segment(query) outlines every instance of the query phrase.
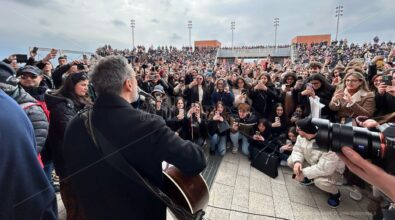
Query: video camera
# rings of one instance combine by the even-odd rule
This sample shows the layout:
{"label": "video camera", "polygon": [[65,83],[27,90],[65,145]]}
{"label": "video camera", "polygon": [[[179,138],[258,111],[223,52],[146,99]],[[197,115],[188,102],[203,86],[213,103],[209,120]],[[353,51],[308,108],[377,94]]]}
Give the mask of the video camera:
{"label": "video camera", "polygon": [[389,122],[378,127],[379,132],[370,131],[367,128],[357,127],[342,124],[332,123],[327,120],[318,118],[313,118],[311,122],[318,127],[318,130],[316,138],[316,142],[320,148],[328,151],[341,152],[341,147],[346,146],[351,147],[365,159],[370,159],[381,164],[382,168],[388,172],[395,173],[395,165],[394,161],[395,151],[395,124]]}

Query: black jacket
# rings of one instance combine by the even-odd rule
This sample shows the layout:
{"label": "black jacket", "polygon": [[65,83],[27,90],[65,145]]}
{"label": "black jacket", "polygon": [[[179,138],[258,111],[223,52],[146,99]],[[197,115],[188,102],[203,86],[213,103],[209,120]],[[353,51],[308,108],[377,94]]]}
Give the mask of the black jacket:
{"label": "black jacket", "polygon": [[[336,113],[332,111],[329,107],[329,104],[335,91],[335,87],[330,87],[327,89],[323,89],[321,88],[317,90],[315,90],[315,95],[319,97],[320,99],[320,103],[324,105],[325,105],[321,110],[321,118],[332,120],[334,116]],[[305,107],[304,108],[304,115],[309,115],[311,112],[311,108],[309,99],[308,97],[310,96],[305,96],[301,95],[302,90],[301,92],[300,90],[299,97],[299,104],[300,104]]]}
{"label": "black jacket", "polygon": [[[162,161],[166,161],[174,165],[187,175],[195,175],[201,172],[206,166],[206,161],[202,150],[196,145],[189,141],[185,141],[175,135],[160,117],[134,109],[130,104],[117,95],[101,94],[94,105],[92,115],[92,123],[112,145],[118,148],[131,144],[120,152],[131,165],[152,183],[160,187],[163,186]],[[70,179],[74,192],[79,198],[88,219],[100,220],[115,219],[161,220],[166,218],[166,209],[163,203],[156,198],[152,193],[139,184],[134,182],[108,165],[106,161],[100,160],[103,156],[98,152],[86,130],[83,119],[75,117],[70,123],[66,131],[63,148],[63,153],[66,165],[67,176],[72,175]]]}
{"label": "black jacket", "polygon": [[250,97],[252,101],[252,106],[255,113],[259,118],[268,118],[271,114],[275,103],[277,102],[278,98],[278,91],[273,87],[275,86],[267,86],[268,90],[267,91],[251,89],[250,96]]}
{"label": "black jacket", "polygon": [[[186,105],[186,107],[190,107],[192,103],[198,102],[199,100],[198,86],[194,86],[191,88],[190,88],[187,86],[184,92],[184,97],[187,102]],[[208,89],[204,86],[202,86],[203,90],[203,95],[202,104],[205,111],[210,105],[211,107],[211,94],[210,94]]]}
{"label": "black jacket", "polygon": [[45,158],[52,158],[55,166],[56,173],[60,176],[64,176],[64,164],[62,155],[60,151],[63,141],[65,131],[67,125],[80,109],[77,109],[74,104],[73,101],[67,98],[59,96],[56,96],[48,92],[45,96],[46,103],[49,110],[51,112],[50,117],[50,123],[46,147],[44,154]]}
{"label": "black jacket", "polygon": [[376,109],[375,116],[382,116],[390,113],[395,112],[395,97],[390,94],[386,93],[383,95],[376,93],[375,94]]}

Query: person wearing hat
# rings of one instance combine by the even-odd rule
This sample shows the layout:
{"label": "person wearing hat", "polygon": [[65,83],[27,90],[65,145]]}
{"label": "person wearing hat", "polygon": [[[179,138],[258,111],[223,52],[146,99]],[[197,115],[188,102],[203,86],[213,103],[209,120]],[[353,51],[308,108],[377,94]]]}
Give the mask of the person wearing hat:
{"label": "person wearing hat", "polygon": [[18,103],[25,112],[30,120],[33,126],[36,140],[37,144],[37,153],[40,153],[44,147],[48,132],[49,123],[43,109],[37,105],[37,100],[28,93],[25,90],[22,86],[18,85],[18,81],[14,74],[16,74],[13,68],[9,65],[5,63],[0,61],[0,89],[7,93],[11,97]]}
{"label": "person wearing hat", "polygon": [[43,80],[43,76],[42,72],[38,67],[34,66],[26,65],[25,67],[21,68],[17,75],[19,77],[20,81],[19,83],[25,90],[27,92],[37,100],[42,101],[44,101],[44,96],[45,92],[49,89],[44,85],[40,85],[42,80]]}
{"label": "person wearing hat", "polygon": [[289,166],[293,169],[295,175],[295,179],[300,182],[300,184],[305,186],[315,184],[316,187],[330,194],[327,202],[330,207],[335,208],[339,206],[340,202],[340,192],[335,183],[341,183],[343,178],[343,173],[346,165],[340,159],[333,151],[325,152],[321,151],[318,147],[315,140],[317,129],[311,121],[312,117],[307,117],[296,122],[298,136],[292,152],[287,161]]}
{"label": "person wearing hat", "polygon": [[168,120],[170,117],[170,108],[167,102],[167,96],[162,85],[158,84],[159,85],[156,85],[151,93],[154,98],[154,111],[153,113],[160,116],[165,120]]}

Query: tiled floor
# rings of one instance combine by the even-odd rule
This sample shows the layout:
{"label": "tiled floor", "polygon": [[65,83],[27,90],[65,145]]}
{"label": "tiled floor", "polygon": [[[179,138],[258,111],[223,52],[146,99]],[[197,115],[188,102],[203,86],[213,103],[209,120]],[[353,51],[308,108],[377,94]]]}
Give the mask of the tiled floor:
{"label": "tiled floor", "polygon": [[[206,219],[215,220],[247,220],[270,219],[293,219],[297,220],[312,219],[328,220],[341,219],[347,220],[362,219],[371,219],[366,210],[368,200],[366,197],[360,202],[355,202],[349,198],[347,189],[341,186],[342,198],[341,204],[337,209],[333,209],[327,206],[327,195],[314,186],[302,186],[292,179],[292,170],[288,168],[284,167],[279,168],[279,175],[276,179],[272,179],[254,168],[251,167],[247,158],[239,154],[234,154],[228,153],[224,158],[221,164],[210,193],[209,207],[207,209]],[[223,209],[231,209],[231,211]]]}
{"label": "tiled floor", "polygon": [[[327,195],[314,186],[302,186],[292,179],[292,170],[288,168],[284,167],[279,168],[279,175],[276,179],[272,179],[254,168],[251,167],[249,162],[246,157],[239,154],[235,154],[227,153],[222,161],[211,189],[209,205],[206,210],[205,219],[212,220],[268,220],[273,219],[318,220],[353,220],[360,219],[367,220],[371,218],[366,210],[369,200],[365,195],[363,200],[359,202],[353,201],[348,195],[348,191],[345,187],[341,187],[342,199],[341,205],[337,209],[333,209],[327,206]],[[64,219],[65,211],[60,208],[61,219]],[[169,213],[167,219],[173,219]],[[60,198],[59,199],[59,207],[62,206]]]}

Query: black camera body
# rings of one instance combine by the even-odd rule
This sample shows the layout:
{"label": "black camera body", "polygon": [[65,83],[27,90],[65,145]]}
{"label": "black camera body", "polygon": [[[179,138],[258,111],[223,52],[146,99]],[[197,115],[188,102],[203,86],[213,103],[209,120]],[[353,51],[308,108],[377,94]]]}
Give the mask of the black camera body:
{"label": "black camera body", "polygon": [[394,158],[395,152],[395,124],[389,122],[378,127],[379,132],[370,131],[366,128],[356,127],[343,124],[332,123],[327,120],[318,118],[313,118],[311,122],[318,127],[318,130],[316,138],[316,142],[320,148],[328,151],[341,152],[341,148],[345,146],[351,147],[365,159],[372,159],[373,162],[380,164],[382,168],[391,173],[395,173],[395,162]]}

